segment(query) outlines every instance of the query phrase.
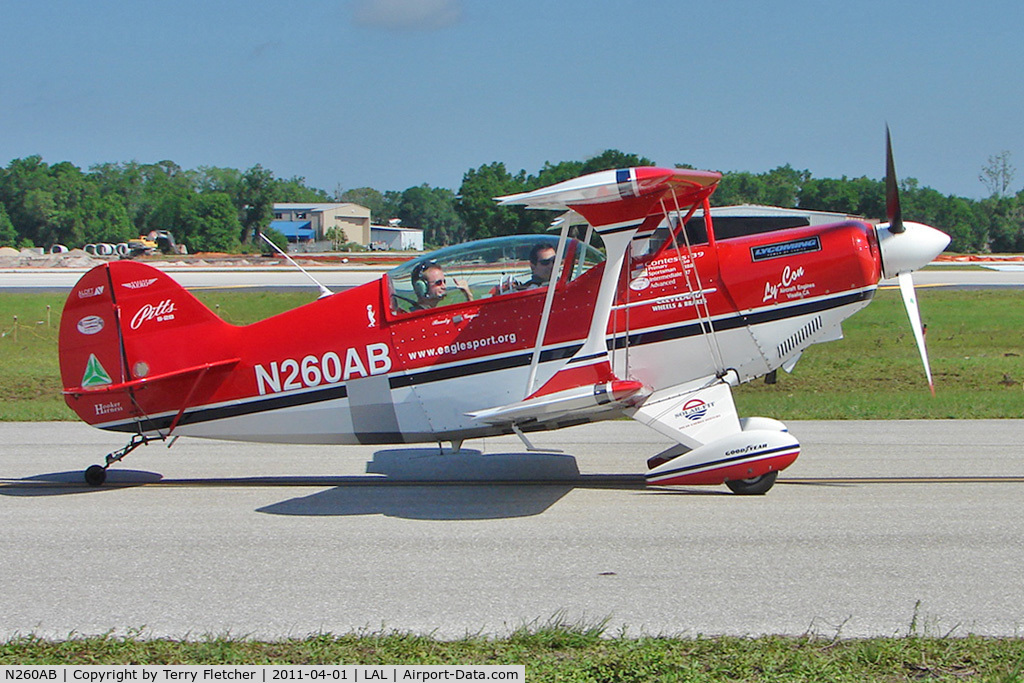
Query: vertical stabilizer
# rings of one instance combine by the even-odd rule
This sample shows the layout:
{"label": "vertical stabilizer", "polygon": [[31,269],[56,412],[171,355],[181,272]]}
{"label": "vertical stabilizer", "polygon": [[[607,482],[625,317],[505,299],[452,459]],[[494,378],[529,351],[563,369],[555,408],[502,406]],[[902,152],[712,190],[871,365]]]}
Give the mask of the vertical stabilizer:
{"label": "vertical stabilizer", "polygon": [[87,423],[100,426],[116,423],[119,429],[157,414],[173,413],[180,417],[185,408],[209,396],[237,360],[230,352],[235,327],[228,325],[166,274],[142,263],[118,261],[96,267],[85,274],[71,291],[62,314],[59,342],[61,375],[67,404]]}

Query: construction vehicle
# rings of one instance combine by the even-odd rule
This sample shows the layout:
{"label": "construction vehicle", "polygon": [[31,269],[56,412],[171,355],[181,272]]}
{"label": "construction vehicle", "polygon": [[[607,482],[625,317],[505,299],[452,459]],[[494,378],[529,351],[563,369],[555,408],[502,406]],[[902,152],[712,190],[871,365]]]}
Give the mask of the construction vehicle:
{"label": "construction vehicle", "polygon": [[143,236],[127,241],[130,258],[152,254],[159,250],[162,254],[187,254],[187,248],[183,245],[176,244],[173,234],[165,230],[154,230]]}

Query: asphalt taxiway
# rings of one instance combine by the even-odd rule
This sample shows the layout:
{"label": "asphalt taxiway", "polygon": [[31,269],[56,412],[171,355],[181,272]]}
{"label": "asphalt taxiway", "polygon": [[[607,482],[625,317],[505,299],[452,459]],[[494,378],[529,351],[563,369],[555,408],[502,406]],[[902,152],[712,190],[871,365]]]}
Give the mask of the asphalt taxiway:
{"label": "asphalt taxiway", "polygon": [[141,448],[111,470],[107,485],[97,490],[81,484],[81,470],[124,443],[121,437],[74,423],[0,423],[0,606],[0,638],[32,634],[49,637],[137,630],[148,636],[197,637],[226,634],[278,639],[323,632],[402,630],[455,638],[470,633],[502,634],[521,626],[557,620],[608,624],[610,631],[631,634],[804,634],[852,636],[950,633],[1021,636],[1024,631],[1024,552],[1019,523],[1024,492],[1023,420],[970,421],[794,422],[789,426],[803,444],[802,455],[765,497],[737,497],[723,487],[648,489],[641,484],[644,460],[668,445],[661,436],[629,420],[584,426],[530,437],[537,446],[564,452],[527,452],[514,436],[467,442],[460,454],[440,456],[435,447],[284,446],[181,439],[170,450],[160,443]]}

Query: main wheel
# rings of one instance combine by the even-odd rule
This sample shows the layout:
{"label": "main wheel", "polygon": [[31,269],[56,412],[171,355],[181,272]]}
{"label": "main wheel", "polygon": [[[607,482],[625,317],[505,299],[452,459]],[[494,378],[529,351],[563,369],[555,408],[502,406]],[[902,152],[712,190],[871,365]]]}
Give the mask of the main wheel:
{"label": "main wheel", "polygon": [[84,476],[86,483],[92,486],[100,486],[105,482],[106,476],[106,470],[103,466],[97,465],[92,465],[85,471]]}
{"label": "main wheel", "polygon": [[739,480],[728,480],[725,482],[728,488],[735,493],[741,495],[764,495],[774,484],[778,475],[778,471],[776,470],[757,477]]}

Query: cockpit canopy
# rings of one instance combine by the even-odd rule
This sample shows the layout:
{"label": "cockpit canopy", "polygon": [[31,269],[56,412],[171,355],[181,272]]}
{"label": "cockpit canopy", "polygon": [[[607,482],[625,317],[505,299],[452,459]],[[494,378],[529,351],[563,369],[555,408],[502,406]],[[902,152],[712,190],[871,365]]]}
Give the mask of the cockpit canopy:
{"label": "cockpit canopy", "polygon": [[[499,237],[450,246],[409,261],[389,271],[385,276],[391,292],[393,310],[397,313],[418,310],[426,289],[426,275],[437,276],[439,267],[443,273],[448,293],[435,305],[442,306],[465,302],[468,298],[460,286],[465,285],[475,300],[546,288],[546,282],[539,282],[531,266],[531,254],[543,253],[550,256],[552,250],[558,251],[558,236],[530,234]],[[604,253],[571,237],[566,243],[560,271],[560,283],[571,281],[604,260]]]}

